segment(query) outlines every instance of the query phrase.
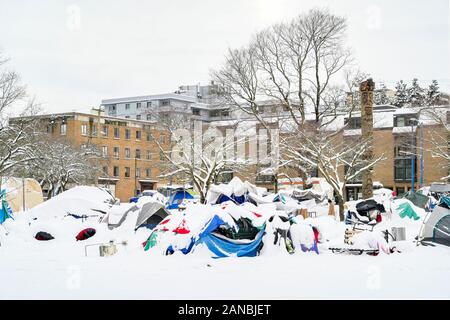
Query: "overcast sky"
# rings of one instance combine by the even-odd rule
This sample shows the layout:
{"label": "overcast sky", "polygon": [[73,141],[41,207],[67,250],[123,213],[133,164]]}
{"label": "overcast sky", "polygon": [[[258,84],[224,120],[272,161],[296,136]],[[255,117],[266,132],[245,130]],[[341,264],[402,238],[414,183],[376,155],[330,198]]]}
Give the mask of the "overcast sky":
{"label": "overcast sky", "polygon": [[414,76],[427,83],[434,79],[439,81],[443,90],[450,91],[449,0],[412,1],[408,0],[363,1],[359,0],[220,0],[122,0],[70,1],[0,0],[0,47],[11,59],[11,64],[21,75],[29,90],[48,112],[88,109],[99,105],[102,99],[129,96],[173,92],[181,84],[208,83],[210,69],[220,66],[227,48],[245,45],[253,33],[277,21],[289,19],[313,7],[328,7],[333,13],[348,17],[348,42],[360,67],[371,74],[377,82],[383,81],[391,88],[398,79],[411,80]]}

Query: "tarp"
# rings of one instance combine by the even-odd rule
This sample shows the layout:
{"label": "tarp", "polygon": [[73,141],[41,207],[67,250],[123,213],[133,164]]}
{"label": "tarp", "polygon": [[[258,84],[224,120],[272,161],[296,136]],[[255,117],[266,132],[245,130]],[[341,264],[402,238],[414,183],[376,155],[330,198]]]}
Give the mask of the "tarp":
{"label": "tarp", "polygon": [[427,206],[429,199],[428,197],[416,192],[413,192],[409,191],[403,195],[403,198],[405,198],[409,200],[416,206],[424,209]]}
{"label": "tarp", "polygon": [[450,184],[432,183],[429,190],[430,192],[441,193],[450,193]]}
{"label": "tarp", "polygon": [[144,204],[137,218],[135,229],[137,229],[145,224],[151,228],[155,227],[158,224],[165,218],[170,214],[167,212],[163,205],[158,202],[149,202]]}
{"label": "tarp", "polygon": [[444,207],[450,208],[450,196],[442,196],[439,201],[439,205],[443,206]]}
{"label": "tarp", "polygon": [[138,207],[133,203],[124,203],[126,204],[115,205],[111,207],[111,208],[106,215],[102,220],[102,222],[104,222],[108,224],[108,229],[113,229],[119,227],[126,219],[128,214],[137,210],[138,210]]}
{"label": "tarp", "polygon": [[43,201],[43,195],[41,187],[38,181],[34,179],[28,178],[23,179],[19,178],[12,177],[8,178],[4,178],[1,184],[2,189],[6,191],[6,199],[10,208],[11,208],[12,212],[16,212],[23,211],[23,207],[25,204],[25,209],[30,209],[42,203]]}
{"label": "tarp", "polygon": [[398,208],[399,210],[399,215],[401,218],[408,217],[413,219],[416,220],[420,219],[420,218],[409,203],[407,202],[403,202],[405,203],[400,204]]}
{"label": "tarp", "polygon": [[2,224],[6,219],[11,218],[10,212],[9,211],[7,202],[5,199],[5,191],[1,191],[0,194],[0,224]]}
{"label": "tarp", "polygon": [[178,209],[180,204],[182,203],[184,199],[194,199],[194,196],[187,190],[182,189],[178,189],[173,192],[170,197],[167,203],[167,209]]}

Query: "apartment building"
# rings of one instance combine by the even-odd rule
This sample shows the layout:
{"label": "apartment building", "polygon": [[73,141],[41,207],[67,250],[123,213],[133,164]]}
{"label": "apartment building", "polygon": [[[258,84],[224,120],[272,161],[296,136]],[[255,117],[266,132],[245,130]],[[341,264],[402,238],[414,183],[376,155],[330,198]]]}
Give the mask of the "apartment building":
{"label": "apartment building", "polygon": [[160,150],[155,141],[156,138],[164,148],[170,146],[170,137],[163,131],[157,129],[154,122],[148,121],[127,119],[108,116],[98,110],[93,114],[86,113],[72,112],[43,115],[38,116],[43,127],[51,136],[66,139],[75,146],[80,146],[92,143],[96,145],[101,154],[102,172],[92,179],[92,184],[108,188],[121,200],[125,201],[144,190],[155,189],[170,181],[159,178],[163,156],[160,154]]}

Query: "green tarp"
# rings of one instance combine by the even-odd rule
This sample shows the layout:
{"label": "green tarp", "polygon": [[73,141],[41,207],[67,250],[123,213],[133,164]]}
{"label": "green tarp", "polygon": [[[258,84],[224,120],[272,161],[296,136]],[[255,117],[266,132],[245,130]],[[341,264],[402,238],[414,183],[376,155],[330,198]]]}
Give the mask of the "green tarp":
{"label": "green tarp", "polygon": [[415,206],[425,209],[429,200],[429,198],[428,197],[416,192],[413,192],[409,191],[403,195],[403,198],[405,198],[411,201]]}
{"label": "green tarp", "polygon": [[406,202],[404,203],[399,205],[399,214],[401,218],[408,217],[413,219],[416,220],[420,219],[420,218],[408,202]]}
{"label": "green tarp", "polygon": [[440,198],[439,205],[445,204],[449,209],[450,207],[450,197],[446,196],[443,196]]}

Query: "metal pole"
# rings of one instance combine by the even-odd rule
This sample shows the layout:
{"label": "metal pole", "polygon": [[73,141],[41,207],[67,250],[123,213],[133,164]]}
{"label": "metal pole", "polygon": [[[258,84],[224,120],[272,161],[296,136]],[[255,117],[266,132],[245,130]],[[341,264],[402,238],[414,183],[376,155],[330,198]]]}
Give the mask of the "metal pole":
{"label": "metal pole", "polygon": [[412,157],[411,159],[412,163],[411,182],[411,191],[414,192],[414,188],[415,172],[415,159],[414,142],[414,130],[413,132],[414,127],[413,122],[411,122],[412,136],[411,144],[412,152]]}
{"label": "metal pole", "polygon": [[22,188],[23,204],[23,209],[21,210],[25,211],[26,209],[25,204],[26,206],[25,195],[25,180],[26,179],[22,178]]}
{"label": "metal pole", "polygon": [[420,163],[420,187],[424,186],[423,185],[423,181],[424,165],[423,148],[423,127],[421,122],[420,127],[420,146],[421,150]]}

